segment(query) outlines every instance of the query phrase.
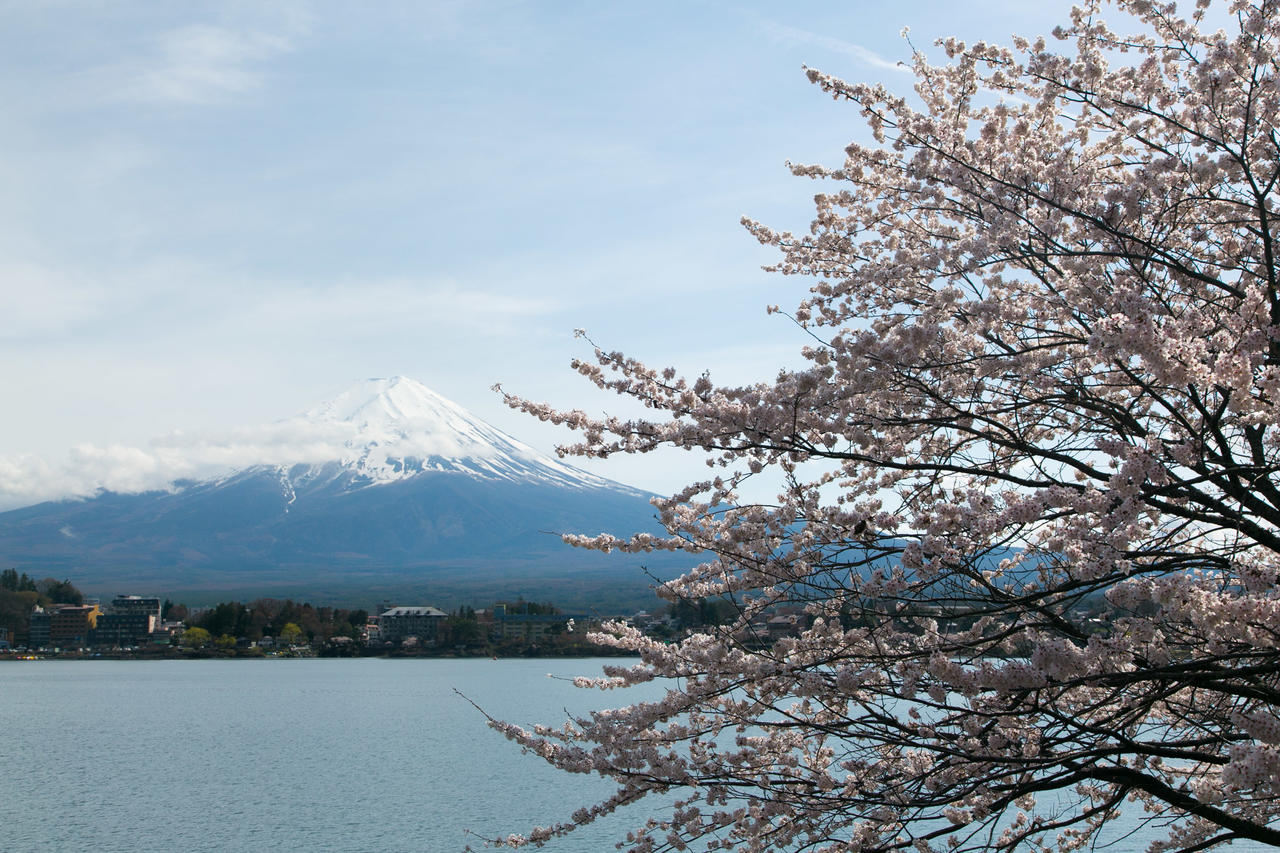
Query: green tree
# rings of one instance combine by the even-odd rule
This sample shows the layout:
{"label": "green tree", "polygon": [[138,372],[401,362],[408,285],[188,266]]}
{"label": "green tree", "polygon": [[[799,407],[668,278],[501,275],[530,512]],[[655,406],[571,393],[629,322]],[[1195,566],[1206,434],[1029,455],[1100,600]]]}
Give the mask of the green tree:
{"label": "green tree", "polygon": [[731,623],[739,616],[739,608],[730,601],[722,598],[680,598],[669,607],[679,629],[698,629],[707,626],[716,626]]}
{"label": "green tree", "polygon": [[36,591],[36,586],[34,582],[25,572],[20,575],[14,567],[0,572],[0,590],[17,591]]}
{"label": "green tree", "polygon": [[289,622],[280,630],[279,639],[284,643],[290,645],[295,645],[301,643],[304,638],[304,633],[301,627],[297,624],[293,622]]}
{"label": "green tree", "polygon": [[443,645],[461,646],[480,645],[484,639],[482,630],[474,617],[468,618],[459,612],[447,618],[443,626],[441,641]]}
{"label": "green tree", "polygon": [[28,630],[30,613],[38,602],[38,593],[33,590],[13,590],[0,588],[0,632],[8,630],[19,636],[25,636]]}
{"label": "green tree", "polygon": [[81,605],[84,601],[83,594],[68,580],[59,581],[53,578],[46,578],[36,585],[37,590],[55,604],[64,604]]}
{"label": "green tree", "polygon": [[179,603],[166,599],[163,604],[162,609],[162,619],[169,621],[185,621],[189,615],[189,609],[185,604]]}
{"label": "green tree", "polygon": [[186,629],[182,637],[182,644],[188,648],[197,649],[201,649],[207,647],[210,643],[212,639],[210,632],[203,628],[198,626],[194,626]]}
{"label": "green tree", "polygon": [[227,633],[237,636],[243,636],[247,634],[251,624],[248,609],[242,604],[238,602],[222,602],[199,616],[195,622],[215,636]]}

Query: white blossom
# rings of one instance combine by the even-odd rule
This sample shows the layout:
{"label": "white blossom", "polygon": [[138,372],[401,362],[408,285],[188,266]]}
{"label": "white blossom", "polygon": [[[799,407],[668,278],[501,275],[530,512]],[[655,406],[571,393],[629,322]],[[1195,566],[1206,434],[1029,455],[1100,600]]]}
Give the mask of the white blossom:
{"label": "white blossom", "polygon": [[[601,550],[701,552],[705,562],[659,592],[670,600],[722,595],[739,605],[739,622],[667,645],[619,623],[590,636],[642,659],[576,683],[601,690],[667,678],[663,698],[583,716],[557,729],[493,725],[521,746],[565,771],[599,773],[618,784],[615,795],[553,827],[501,842],[535,845],[653,794],[675,792],[678,804],[637,825],[623,845],[631,850],[852,851],[1086,848],[1129,796],[1166,829],[1152,850],[1199,848],[1238,836],[1280,845],[1280,592],[1280,226],[1280,8],[1274,0],[1229,3],[1231,32],[1202,28],[1207,1],[1189,13],[1150,0],[1117,0],[1107,15],[1094,0],[1071,10],[1055,41],[1015,39],[1012,47],[944,40],[945,66],[915,53],[912,98],[808,69],[809,80],[865,118],[877,144],[851,143],[834,166],[794,165],[794,173],[822,183],[811,228],[792,234],[745,219],[750,234],[779,253],[773,271],[806,278],[810,290],[790,316],[808,332],[804,368],[735,388],[599,348],[572,367],[593,385],[645,404],[651,418],[598,417],[507,395],[509,405],[577,432],[560,453],[591,458],[671,446],[709,452],[714,475],[654,504],[666,536],[566,536],[574,545]],[[770,506],[739,501],[741,482],[770,470],[786,483]],[[802,613],[790,635],[769,640],[754,627],[784,605]]]}

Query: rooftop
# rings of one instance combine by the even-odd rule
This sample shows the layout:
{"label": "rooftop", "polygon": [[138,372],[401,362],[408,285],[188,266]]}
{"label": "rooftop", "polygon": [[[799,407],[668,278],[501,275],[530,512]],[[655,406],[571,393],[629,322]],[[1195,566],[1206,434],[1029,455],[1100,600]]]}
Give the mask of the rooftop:
{"label": "rooftop", "polygon": [[448,614],[437,608],[430,606],[400,606],[393,607],[383,612],[379,617],[433,616],[446,617]]}

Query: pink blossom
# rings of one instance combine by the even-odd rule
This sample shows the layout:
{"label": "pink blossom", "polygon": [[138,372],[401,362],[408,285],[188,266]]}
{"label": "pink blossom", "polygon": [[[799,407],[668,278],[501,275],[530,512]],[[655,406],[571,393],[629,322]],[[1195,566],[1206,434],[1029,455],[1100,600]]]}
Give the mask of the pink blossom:
{"label": "pink blossom", "polygon": [[[779,252],[773,271],[806,278],[810,290],[789,315],[805,329],[804,366],[750,386],[724,386],[597,347],[572,367],[590,384],[644,404],[650,418],[599,417],[507,395],[508,405],[575,432],[562,455],[596,457],[673,446],[706,454],[714,474],[655,504],[666,536],[565,535],[566,542],[597,550],[701,552],[706,561],[658,593],[670,601],[721,595],[738,604],[738,623],[665,644],[621,623],[591,637],[641,658],[576,684],[601,690],[665,678],[664,698],[583,716],[557,728],[492,725],[524,749],[569,772],[598,773],[617,783],[617,794],[555,826],[499,842],[535,846],[652,794],[676,792],[678,804],[637,826],[623,846],[643,850],[940,850],[1086,848],[1129,796],[1168,825],[1153,850],[1193,848],[1237,836],[1280,845],[1280,680],[1280,265],[1277,261],[1280,157],[1280,10],[1272,0],[1230,3],[1231,33],[1203,29],[1206,0],[1184,17],[1170,4],[1116,0],[1113,15],[1094,0],[1071,10],[1056,42],[1014,38],[1013,47],[943,40],[944,66],[915,51],[913,98],[806,69],[810,81],[866,119],[876,145],[850,144],[834,166],[793,165],[796,176],[823,182],[811,228],[790,233],[744,219],[749,234]],[[773,472],[783,485],[768,506],[738,500],[743,479]],[[784,607],[798,616],[788,636],[769,638],[757,626]]]}

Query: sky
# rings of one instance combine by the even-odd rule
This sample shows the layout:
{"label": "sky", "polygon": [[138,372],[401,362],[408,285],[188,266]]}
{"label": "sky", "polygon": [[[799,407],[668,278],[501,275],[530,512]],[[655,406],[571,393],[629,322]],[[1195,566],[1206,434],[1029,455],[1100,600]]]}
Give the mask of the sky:
{"label": "sky", "polygon": [[[786,162],[838,164],[849,140],[867,140],[855,109],[832,101],[804,79],[803,66],[908,92],[912,78],[901,66],[913,49],[948,35],[1007,42],[1010,34],[1048,34],[1070,5],[1001,0],[789,3],[651,2],[222,2],[182,3],[0,1],[0,382],[0,510],[95,490],[153,488],[211,461],[227,464],[246,428],[287,419],[367,377],[409,375],[536,448],[548,450],[569,435],[505,408],[492,386],[568,408],[625,413],[626,406],[592,389],[567,366],[591,350],[573,331],[584,328],[601,347],[725,383],[765,381],[798,359],[804,333],[765,306],[799,303],[806,283],[760,270],[774,258],[738,224],[744,214],[778,228],[806,229],[818,186],[788,173]],[[593,472],[659,493],[703,476],[696,459],[675,453],[581,464]]]}

